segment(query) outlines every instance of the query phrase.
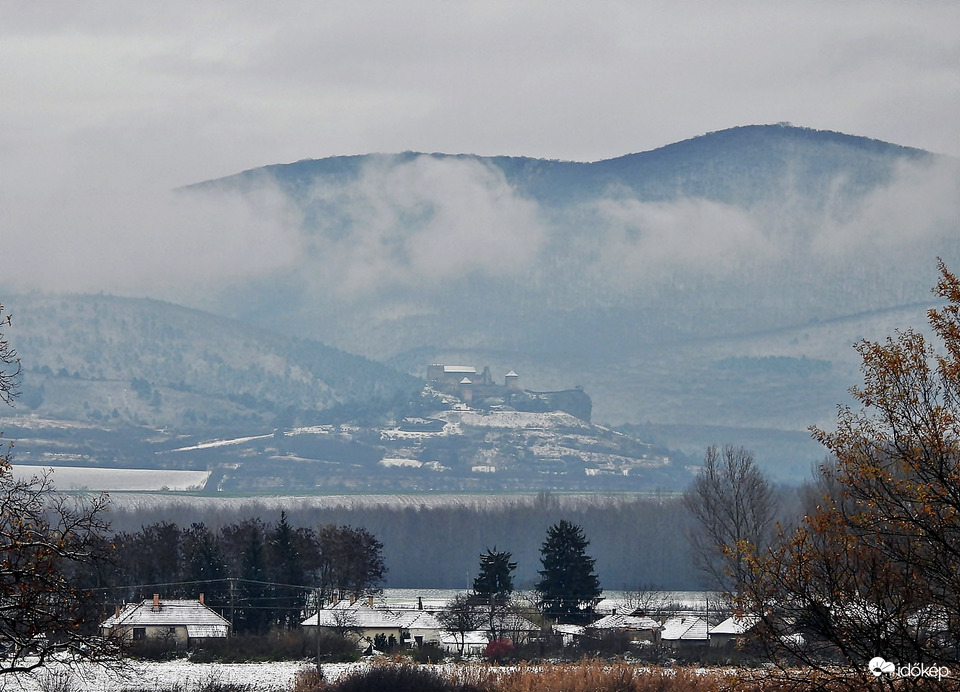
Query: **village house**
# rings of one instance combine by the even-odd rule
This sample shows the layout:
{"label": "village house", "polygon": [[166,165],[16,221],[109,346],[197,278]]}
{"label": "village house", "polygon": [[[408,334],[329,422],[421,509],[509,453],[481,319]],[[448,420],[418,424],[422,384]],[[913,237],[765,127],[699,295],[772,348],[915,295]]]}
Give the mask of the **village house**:
{"label": "village house", "polygon": [[655,642],[661,628],[659,623],[651,617],[640,614],[623,614],[613,613],[594,622],[586,627],[587,636],[599,639],[611,633],[622,633],[629,634],[631,641],[640,642]]}
{"label": "village house", "polygon": [[392,644],[420,646],[440,644],[441,626],[432,614],[423,610],[394,609],[376,606],[372,596],[364,600],[338,600],[328,607],[321,609],[301,623],[301,627],[309,631],[314,628],[334,634],[354,639],[359,647],[366,648],[372,645],[379,635]]}
{"label": "village house", "polygon": [[663,623],[659,638],[662,645],[670,648],[685,656],[693,656],[698,655],[708,648],[710,640],[708,623],[706,619],[696,616],[685,615],[668,618]]}
{"label": "village house", "polygon": [[739,648],[746,639],[749,633],[759,622],[759,618],[753,616],[745,617],[731,616],[709,630],[709,641],[711,649],[724,649],[731,650]]}
{"label": "village house", "polygon": [[230,623],[204,603],[204,596],[193,600],[171,600],[161,599],[158,593],[151,599],[145,599],[138,603],[118,606],[115,614],[101,623],[100,630],[102,636],[116,638],[124,643],[148,640],[162,641],[178,648],[189,647],[198,640],[227,638],[230,631]]}

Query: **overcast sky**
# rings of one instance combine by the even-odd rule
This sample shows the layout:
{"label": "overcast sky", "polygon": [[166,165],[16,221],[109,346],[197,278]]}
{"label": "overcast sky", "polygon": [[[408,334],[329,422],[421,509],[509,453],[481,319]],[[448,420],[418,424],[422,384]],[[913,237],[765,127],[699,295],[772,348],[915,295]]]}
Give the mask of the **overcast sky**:
{"label": "overcast sky", "polygon": [[[0,0],[0,227],[7,255],[23,257],[20,270],[5,270],[6,279],[115,271],[117,266],[78,266],[93,253],[114,246],[121,265],[124,251],[170,252],[150,244],[158,230],[145,222],[142,233],[134,212],[164,216],[140,195],[267,164],[344,154],[406,151],[518,155],[590,161],[646,150],[729,126],[778,122],[847,132],[960,157],[960,3],[889,0],[665,2],[424,2],[405,0],[300,2],[172,2]],[[77,266],[51,260],[71,255]]]}

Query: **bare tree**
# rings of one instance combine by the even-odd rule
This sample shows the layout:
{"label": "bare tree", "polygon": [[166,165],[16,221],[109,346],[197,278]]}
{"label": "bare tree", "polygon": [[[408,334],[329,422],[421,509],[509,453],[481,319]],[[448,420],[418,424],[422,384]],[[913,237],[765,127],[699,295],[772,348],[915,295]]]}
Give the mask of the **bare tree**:
{"label": "bare tree", "polygon": [[356,612],[348,608],[336,608],[332,610],[332,624],[330,627],[336,635],[344,639],[351,635],[359,639],[363,632],[363,628],[360,626]]}
{"label": "bare tree", "polygon": [[[96,613],[90,611],[91,594],[79,585],[84,571],[104,559],[104,536],[109,527],[105,519],[108,498],[102,494],[89,499],[69,497],[56,491],[48,474],[26,479],[15,477],[10,453],[0,454],[0,641],[7,650],[0,663],[0,675],[34,670],[45,666],[55,654],[69,654],[75,657],[102,661],[114,659],[119,650],[113,641],[96,636]],[[16,395],[20,365],[16,353],[0,333],[0,400],[10,404]],[[10,325],[9,315],[4,321]]]}
{"label": "bare tree", "polygon": [[684,496],[684,502],[697,521],[691,535],[694,556],[700,568],[706,572],[720,590],[728,592],[746,579],[750,572],[748,564],[749,558],[770,545],[775,533],[775,500],[772,487],[755,463],[752,453],[741,447],[726,445],[721,448],[714,445],[706,450],[704,463],[691,487]]}
{"label": "bare tree", "polygon": [[459,655],[463,655],[465,644],[465,637],[468,632],[472,632],[483,626],[486,620],[485,614],[474,606],[470,595],[466,593],[458,593],[448,602],[444,608],[436,613],[437,620],[446,630],[459,637],[458,647]]}

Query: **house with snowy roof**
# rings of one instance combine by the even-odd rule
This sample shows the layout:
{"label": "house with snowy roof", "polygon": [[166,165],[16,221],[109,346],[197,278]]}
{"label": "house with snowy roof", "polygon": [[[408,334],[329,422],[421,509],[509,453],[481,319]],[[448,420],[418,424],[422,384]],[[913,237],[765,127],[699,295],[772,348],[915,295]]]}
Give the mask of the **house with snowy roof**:
{"label": "house with snowy roof", "polygon": [[363,600],[338,600],[309,617],[300,624],[307,630],[314,628],[330,633],[355,639],[358,645],[368,646],[380,635],[399,644],[408,644],[420,646],[440,643],[441,626],[432,613],[420,609],[414,610],[394,609],[375,605],[373,597]]}
{"label": "house with snowy roof", "polygon": [[749,633],[761,621],[755,616],[734,616],[729,617],[710,629],[709,633],[710,647],[732,649],[741,645],[746,639]]}
{"label": "house with snowy roof", "polygon": [[123,642],[133,642],[151,639],[163,641],[178,647],[188,647],[197,640],[226,638],[230,632],[230,623],[204,603],[203,594],[199,599],[185,600],[173,600],[161,599],[159,594],[154,594],[153,599],[145,599],[138,603],[119,606],[114,615],[101,622],[100,631],[102,636],[115,638]]}
{"label": "house with snowy roof", "polygon": [[669,618],[663,623],[659,638],[661,644],[678,651],[684,652],[689,654],[708,647],[710,639],[708,621],[700,616],[683,615]]}
{"label": "house with snowy roof", "polygon": [[612,613],[592,623],[586,627],[587,635],[598,638],[611,633],[629,633],[633,641],[646,641],[653,642],[661,629],[660,624],[652,618],[644,615],[624,614]]}
{"label": "house with snowy roof", "polygon": [[355,639],[359,643],[372,643],[379,634],[400,644],[404,639],[404,624],[394,611],[374,607],[371,602],[341,600],[329,606],[321,609],[301,623],[301,627],[307,630],[314,628],[321,632],[326,632]]}

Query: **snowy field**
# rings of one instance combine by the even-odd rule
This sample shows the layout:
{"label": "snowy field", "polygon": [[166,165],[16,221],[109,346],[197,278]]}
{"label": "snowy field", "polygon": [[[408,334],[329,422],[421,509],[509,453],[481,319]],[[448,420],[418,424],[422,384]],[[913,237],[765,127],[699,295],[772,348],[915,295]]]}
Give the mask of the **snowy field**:
{"label": "snowy field", "polygon": [[93,467],[39,466],[13,464],[13,476],[18,479],[27,479],[50,472],[54,486],[63,492],[76,491],[159,491],[163,490],[184,491],[199,489],[204,486],[209,476],[209,471],[158,470],[146,469],[117,469]]}
{"label": "snowy field", "polygon": [[[5,676],[0,681],[0,689],[4,692],[42,692],[46,689],[70,689],[86,692],[119,692],[124,691],[151,692],[175,688],[186,692],[200,688],[211,682],[242,684],[257,692],[283,692],[292,689],[295,675],[302,669],[314,667],[310,662],[275,662],[240,664],[190,663],[185,661],[151,662],[132,662],[120,673],[97,667],[74,670],[63,667],[55,667],[47,671],[29,675]],[[328,664],[323,667],[325,678],[332,681],[364,664]],[[69,682],[71,686],[57,684]]]}

